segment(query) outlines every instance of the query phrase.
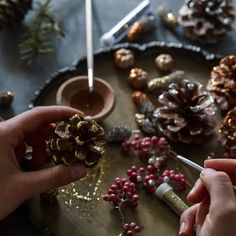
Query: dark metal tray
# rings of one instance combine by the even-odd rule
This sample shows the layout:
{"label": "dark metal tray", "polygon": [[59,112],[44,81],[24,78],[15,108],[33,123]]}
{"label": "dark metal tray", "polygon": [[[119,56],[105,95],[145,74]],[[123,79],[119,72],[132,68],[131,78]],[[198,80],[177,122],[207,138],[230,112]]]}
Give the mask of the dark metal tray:
{"label": "dark metal tray", "polygon": [[[91,235],[103,236],[114,235],[118,236],[121,231],[121,223],[117,212],[106,202],[101,199],[101,195],[106,193],[109,186],[113,181],[116,176],[125,177],[127,168],[134,164],[141,165],[140,160],[136,157],[131,157],[127,158],[121,155],[119,145],[108,145],[106,153],[100,166],[94,169],[90,170],[90,177],[80,182],[61,188],[57,203],[50,205],[46,205],[41,203],[38,196],[29,201],[29,207],[32,218],[36,224],[54,235],[62,236],[66,235],[77,236],[87,236]],[[171,43],[167,44],[160,42],[155,42],[143,45],[130,44],[118,45],[111,49],[95,53],[95,76],[103,79],[110,83],[115,90],[117,101],[115,109],[111,115],[101,123],[105,128],[113,126],[115,124],[125,124],[134,129],[137,129],[133,114],[134,116],[136,110],[130,97],[132,90],[128,87],[127,78],[128,71],[122,71],[116,68],[113,64],[113,54],[116,49],[122,47],[129,48],[134,51],[136,60],[135,67],[139,67],[145,69],[149,73],[151,78],[159,76],[154,60],[157,55],[163,53],[168,53],[172,55],[175,61],[174,69],[184,70],[186,74],[186,78],[192,81],[198,81],[205,85],[209,77],[211,68],[218,63],[220,57],[204,52],[197,47],[187,46]],[[144,189],[140,189],[141,200],[138,208],[127,213],[128,218],[138,221],[144,228],[140,235],[161,235],[176,236],[179,228],[179,217],[164,203],[152,194],[146,193]],[[72,68],[66,68],[53,75],[51,79],[46,81],[45,85],[36,92],[35,97],[31,102],[30,107],[41,105],[49,105],[56,104],[55,99],[56,92],[61,83],[70,78],[76,75],[86,75],[86,61],[84,57],[76,63]],[[201,145],[173,145],[174,149],[181,154],[187,156],[201,165],[211,151],[220,151],[217,142],[217,133]],[[192,183],[196,180],[198,173],[172,160],[168,160],[168,166],[182,171],[186,174],[188,182]],[[221,116],[218,112],[217,117],[220,122]],[[86,196],[92,199],[91,201],[86,201]],[[185,201],[185,193],[182,196]],[[153,97],[154,101],[158,98]]]}

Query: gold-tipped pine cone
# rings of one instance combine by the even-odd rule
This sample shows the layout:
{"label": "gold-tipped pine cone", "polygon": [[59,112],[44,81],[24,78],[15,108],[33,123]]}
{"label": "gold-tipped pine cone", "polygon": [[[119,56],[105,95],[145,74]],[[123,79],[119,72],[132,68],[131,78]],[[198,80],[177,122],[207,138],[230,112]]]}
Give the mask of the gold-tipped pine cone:
{"label": "gold-tipped pine cone", "polygon": [[47,144],[48,150],[56,164],[63,163],[67,165],[71,165],[75,163],[80,162],[84,164],[89,167],[97,164],[100,159],[105,151],[105,134],[104,130],[96,121],[92,120],[86,120],[80,115],[76,114],[67,121],[62,121],[57,123],[55,130],[53,134],[49,139]]}
{"label": "gold-tipped pine cone", "polygon": [[5,29],[9,27],[22,21],[27,12],[32,8],[32,0],[1,0],[0,3],[0,30]]}
{"label": "gold-tipped pine cone", "polygon": [[234,55],[230,55],[221,59],[221,60],[218,66],[213,67],[213,68],[211,72],[211,77],[207,85],[207,89],[211,94],[214,98],[217,104],[222,110],[226,111],[233,108],[236,104],[236,56]]}
{"label": "gold-tipped pine cone", "polygon": [[236,150],[236,107],[233,108],[233,109],[229,111],[223,120],[219,131],[220,135],[219,141],[226,150]]}
{"label": "gold-tipped pine cone", "polygon": [[178,83],[173,83],[169,85],[168,90],[160,95],[158,101],[160,102],[161,106],[154,111],[153,115],[157,120],[156,125],[162,134],[174,142],[193,143],[200,144],[209,136],[213,133],[216,122],[214,116],[216,111],[216,107],[213,98],[206,92],[202,90],[202,85],[198,83],[194,82],[194,83],[187,80],[183,80]]}

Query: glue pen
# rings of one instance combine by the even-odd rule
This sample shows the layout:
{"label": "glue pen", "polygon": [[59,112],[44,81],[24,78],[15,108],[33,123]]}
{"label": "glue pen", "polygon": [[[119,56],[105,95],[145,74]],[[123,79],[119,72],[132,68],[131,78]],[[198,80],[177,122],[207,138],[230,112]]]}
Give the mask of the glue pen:
{"label": "glue pen", "polygon": [[100,39],[100,42],[103,47],[110,47],[119,42],[125,37],[130,26],[141,17],[145,15],[147,15],[151,13],[150,6],[150,0],[144,0],[126,16],[119,22],[110,30],[103,35]]}

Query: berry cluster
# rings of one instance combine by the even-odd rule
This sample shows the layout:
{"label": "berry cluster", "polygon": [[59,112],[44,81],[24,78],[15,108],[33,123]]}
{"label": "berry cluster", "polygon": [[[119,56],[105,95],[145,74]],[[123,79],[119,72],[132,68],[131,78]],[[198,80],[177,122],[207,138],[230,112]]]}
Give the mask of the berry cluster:
{"label": "berry cluster", "polygon": [[170,182],[174,182],[178,184],[179,191],[180,190],[185,190],[187,186],[186,180],[184,174],[180,173],[178,173],[174,170],[167,170],[169,169],[165,170],[162,174],[162,182],[166,182],[166,183]]}
{"label": "berry cluster", "polygon": [[236,159],[236,150],[231,150],[229,151],[224,153],[223,156],[225,158],[227,158]]}
{"label": "berry cluster", "polygon": [[136,189],[136,187],[134,183],[130,182],[123,178],[124,179],[122,179],[118,177],[115,179],[115,183],[111,185],[109,189],[107,194],[103,196],[103,199],[106,201],[112,202],[115,206],[119,206],[124,202],[130,202],[134,208],[138,206],[139,197],[136,193],[135,195]]}
{"label": "berry cluster", "polygon": [[133,222],[131,223],[125,223],[123,226],[124,232],[126,235],[127,236],[132,236],[136,234],[134,233],[139,233],[141,231],[141,227],[136,224],[138,223]]}
{"label": "berry cluster", "polygon": [[162,151],[166,149],[168,146],[168,144],[165,138],[163,137],[159,138],[155,136],[141,138],[140,135],[136,134],[134,138],[134,140],[129,139],[125,140],[122,144],[122,152],[126,155],[129,151],[131,149],[135,151],[139,157],[143,158],[147,158],[149,155],[153,154],[157,154],[158,151]]}

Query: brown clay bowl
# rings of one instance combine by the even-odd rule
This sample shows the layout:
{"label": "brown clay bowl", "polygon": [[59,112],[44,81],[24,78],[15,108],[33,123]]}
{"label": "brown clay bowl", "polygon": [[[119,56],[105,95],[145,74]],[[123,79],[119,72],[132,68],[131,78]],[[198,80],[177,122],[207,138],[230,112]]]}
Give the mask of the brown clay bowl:
{"label": "brown clay bowl", "polygon": [[107,82],[103,80],[98,78],[94,78],[94,85],[93,92],[94,96],[89,97],[88,88],[88,83],[87,76],[78,76],[70,79],[66,81],[61,85],[57,91],[56,97],[56,101],[58,105],[62,105],[69,106],[78,109],[85,113],[85,118],[92,119],[98,121],[105,119],[113,110],[115,106],[116,99],[115,98],[115,93],[112,87]]}

